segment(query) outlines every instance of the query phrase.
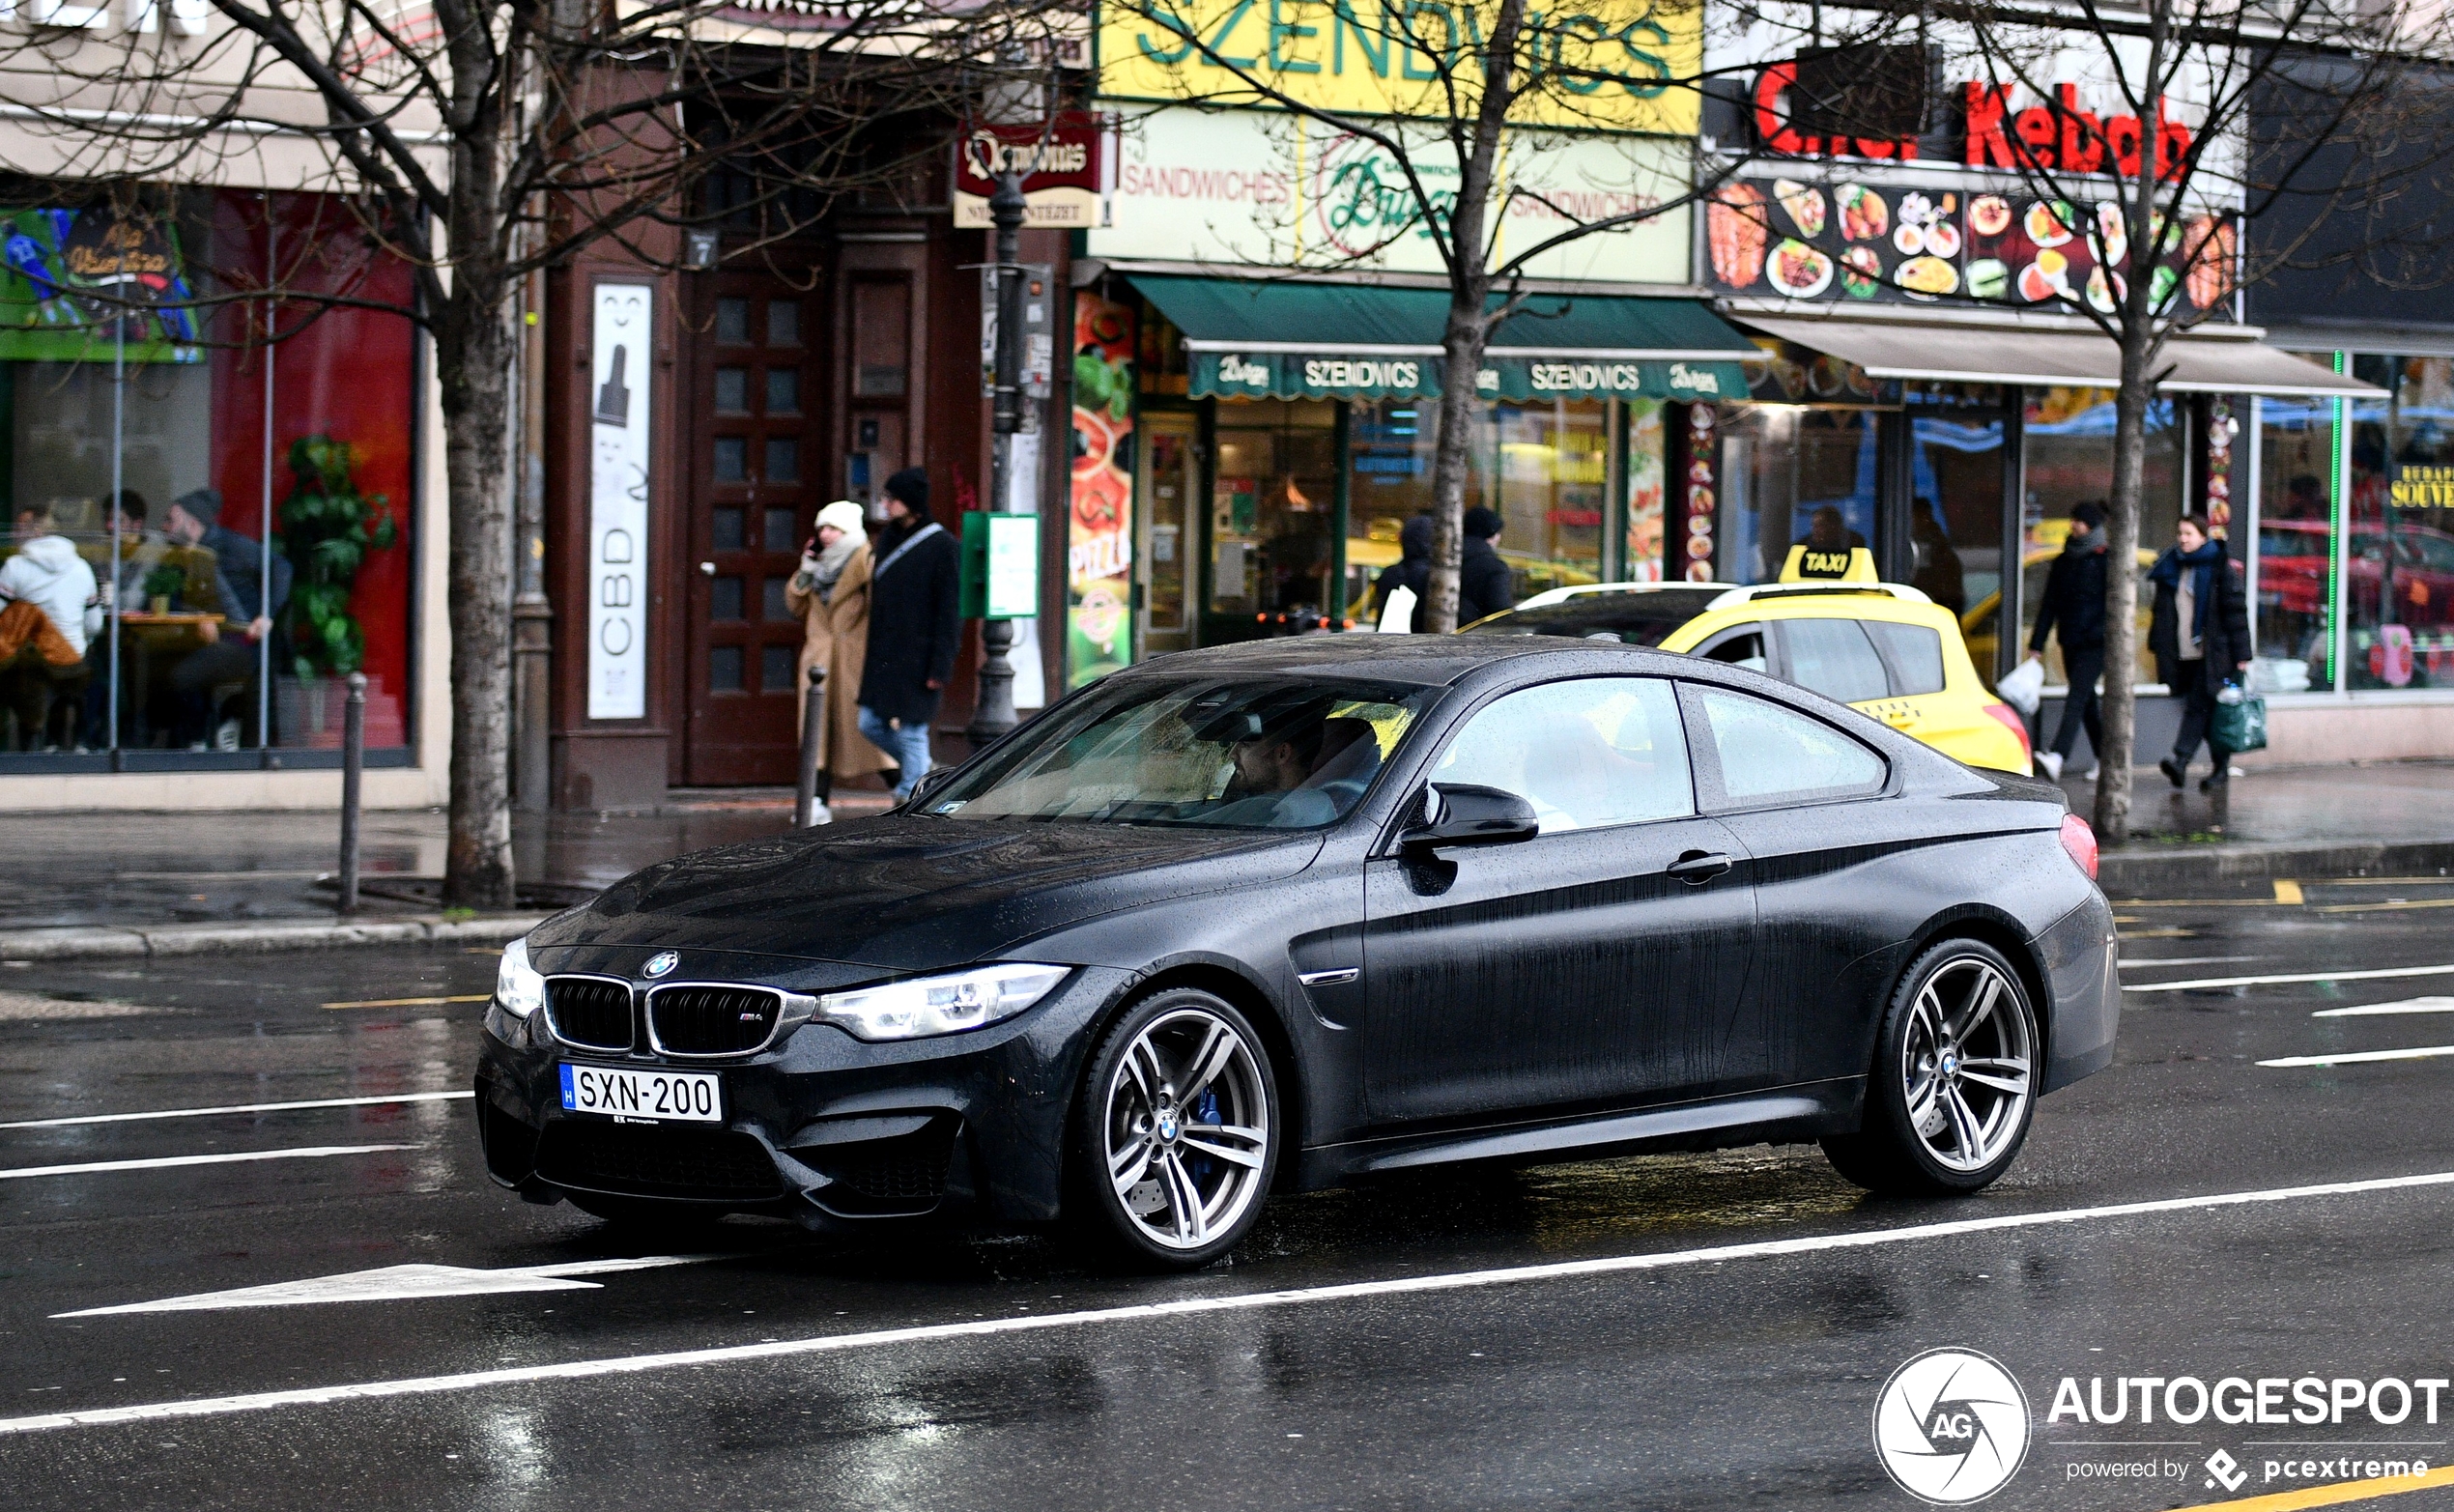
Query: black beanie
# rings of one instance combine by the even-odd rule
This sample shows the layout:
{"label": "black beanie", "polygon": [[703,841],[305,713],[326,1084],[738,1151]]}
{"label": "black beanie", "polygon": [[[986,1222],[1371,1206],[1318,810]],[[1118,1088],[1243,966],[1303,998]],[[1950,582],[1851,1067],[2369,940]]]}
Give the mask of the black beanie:
{"label": "black beanie", "polygon": [[1490,539],[1500,533],[1502,521],[1497,512],[1485,506],[1478,505],[1464,511],[1462,525],[1465,535],[1470,538]]}
{"label": "black beanie", "polygon": [[884,489],[887,494],[903,502],[912,513],[924,517],[929,514],[928,500],[929,487],[924,469],[914,467],[898,471],[885,480]]}

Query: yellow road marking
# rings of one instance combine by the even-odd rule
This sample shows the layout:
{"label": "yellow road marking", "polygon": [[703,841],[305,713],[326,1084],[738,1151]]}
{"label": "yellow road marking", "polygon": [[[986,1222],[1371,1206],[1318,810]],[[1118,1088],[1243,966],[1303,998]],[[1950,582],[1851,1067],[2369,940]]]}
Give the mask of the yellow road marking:
{"label": "yellow road marking", "polygon": [[2454,1486],[2454,1466],[2430,1470],[2426,1475],[2395,1478],[2391,1481],[2377,1479],[2333,1484],[2214,1503],[2196,1504],[2181,1512],[2287,1512],[2372,1500],[2425,1489]]}
{"label": "yellow road marking", "polygon": [[2192,938],[2197,936],[2198,931],[2186,928],[2170,927],[2163,928],[2119,931],[2123,940],[2134,940],[2179,938]]}
{"label": "yellow road marking", "polygon": [[2357,912],[2391,911],[2454,907],[2454,899],[2441,899],[2354,904],[2333,904],[2317,906],[2312,911],[2330,914]]}
{"label": "yellow road marking", "polygon": [[2114,901],[2116,908],[2212,908],[2235,907],[2278,907],[2278,902],[2271,899],[2134,899]]}
{"label": "yellow road marking", "polygon": [[393,999],[325,1003],[319,1006],[328,1010],[341,1010],[433,1006],[487,1002],[492,994],[413,997]]}
{"label": "yellow road marking", "polygon": [[2300,882],[2288,879],[2275,879],[2272,884],[2274,901],[2279,904],[2299,905],[2305,901]]}

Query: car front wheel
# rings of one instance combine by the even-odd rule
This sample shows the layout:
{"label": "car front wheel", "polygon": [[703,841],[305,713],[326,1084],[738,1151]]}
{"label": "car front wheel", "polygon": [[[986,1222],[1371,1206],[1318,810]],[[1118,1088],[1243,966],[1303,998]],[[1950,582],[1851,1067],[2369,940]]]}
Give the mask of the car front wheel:
{"label": "car front wheel", "polygon": [[1840,1174],[1869,1190],[1896,1195],[1949,1195],[1974,1192],[1995,1182],[2012,1162],[2031,1126],[2036,1093],[2039,1039],[2036,1017],[2016,971],[1999,952],[1979,940],[1945,941],[1923,954],[1904,976],[1889,1008],[1869,1084],[1863,1127],[1857,1134],[1826,1138],[1822,1148]]}
{"label": "car front wheel", "polygon": [[1219,1258],[1244,1235],[1258,1214],[1272,1180],[1279,1153],[1279,1104],[1269,1055],[1247,1018],[1223,999],[1196,988],[1161,990],[1130,1008],[1101,1039],[1075,1111],[1069,1207],[1075,1229],[1097,1248],[1133,1265],[1168,1269],[1194,1269]]}

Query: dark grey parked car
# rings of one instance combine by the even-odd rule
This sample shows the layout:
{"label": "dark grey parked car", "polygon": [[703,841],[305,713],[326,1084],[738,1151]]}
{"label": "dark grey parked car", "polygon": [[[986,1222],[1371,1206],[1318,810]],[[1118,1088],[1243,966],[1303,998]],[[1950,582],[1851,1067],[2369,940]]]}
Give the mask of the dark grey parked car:
{"label": "dark grey parked car", "polygon": [[997,1227],[1064,1222],[1145,1264],[1202,1265],[1238,1241],[1267,1196],[1422,1165],[1817,1139],[1844,1175],[1878,1190],[1964,1193],[1993,1182],[2017,1155],[2039,1097],[2108,1064],[2116,1031],[2115,934],[2087,831],[2050,785],[1965,767],[1839,704],[1742,670],[1619,645],[1531,638],[1348,636],[1273,641],[1165,657],[1082,690],[887,815],[691,855],[644,870],[506,950],[477,1081],[488,1168],[503,1185],[618,1219],[749,1210],[837,1228],[938,1214]]}

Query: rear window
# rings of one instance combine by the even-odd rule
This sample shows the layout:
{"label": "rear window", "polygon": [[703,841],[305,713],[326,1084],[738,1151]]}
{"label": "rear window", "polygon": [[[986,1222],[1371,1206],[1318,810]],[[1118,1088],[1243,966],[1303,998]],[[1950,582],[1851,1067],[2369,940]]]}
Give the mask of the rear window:
{"label": "rear window", "polygon": [[1947,682],[1940,633],[1930,627],[1869,619],[1862,624],[1888,665],[1894,697],[1913,697],[1940,693]]}
{"label": "rear window", "polygon": [[1871,701],[1890,696],[1889,680],[1882,661],[1857,621],[1845,619],[1801,618],[1783,621],[1781,630],[1787,680],[1841,702]]}

